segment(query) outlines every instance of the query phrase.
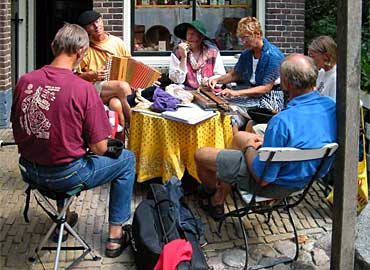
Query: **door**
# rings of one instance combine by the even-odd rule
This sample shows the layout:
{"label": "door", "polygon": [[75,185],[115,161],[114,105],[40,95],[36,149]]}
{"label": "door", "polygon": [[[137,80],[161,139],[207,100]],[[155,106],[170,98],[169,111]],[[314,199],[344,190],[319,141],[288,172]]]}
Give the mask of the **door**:
{"label": "door", "polygon": [[11,0],[11,46],[12,74],[12,84],[14,85],[20,76],[34,68],[34,29],[33,19],[34,9],[34,0],[29,0],[25,1],[19,0]]}
{"label": "door", "polygon": [[72,0],[36,0],[36,69],[52,62],[53,56],[50,45],[58,29],[62,27],[64,23],[75,23],[80,13],[86,10],[92,9],[93,5],[92,0],[78,0],[80,1]]}

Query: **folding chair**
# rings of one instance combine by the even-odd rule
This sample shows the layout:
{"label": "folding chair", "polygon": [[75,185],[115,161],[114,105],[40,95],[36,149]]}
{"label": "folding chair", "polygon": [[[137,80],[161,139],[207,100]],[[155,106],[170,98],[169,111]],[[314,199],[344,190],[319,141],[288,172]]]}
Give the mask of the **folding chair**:
{"label": "folding chair", "polygon": [[[93,253],[90,247],[77,233],[66,221],[66,212],[76,196],[78,196],[83,189],[83,185],[77,185],[74,189],[67,192],[56,192],[42,186],[38,186],[34,184],[30,184],[26,191],[27,196],[26,199],[26,205],[24,211],[24,217],[27,223],[29,222],[27,214],[28,211],[31,192],[33,192],[37,202],[40,206],[53,221],[52,225],[32,254],[28,260],[31,262],[35,262],[37,258],[39,259],[41,264],[42,264],[39,254],[40,251],[45,250],[51,251],[56,249],[56,253],[54,263],[54,270],[59,269],[59,259],[61,250],[82,250],[82,254],[63,269],[68,269],[70,268],[79,262],[88,254],[90,254],[93,260],[96,261],[102,259]],[[79,242],[80,246],[62,246],[62,242],[63,236],[66,231],[71,235]],[[57,246],[45,246],[51,235],[57,226],[59,226],[59,232]],[[63,202],[63,208],[59,213],[56,207],[52,204],[50,200],[57,200]]]}
{"label": "folding chair", "polygon": [[[324,164],[327,158],[333,155],[338,147],[338,143],[330,143],[318,149],[277,148],[268,147],[260,148],[258,151],[259,159],[266,162],[261,177],[262,180],[268,169],[271,162],[291,162],[312,160],[317,159],[321,159],[319,164],[307,185],[301,190],[293,193],[283,198],[266,198],[255,195],[264,187],[258,186],[253,194],[240,190],[235,185],[232,190],[232,198],[235,206],[235,210],[226,213],[223,219],[219,222],[218,227],[219,233],[223,222],[228,217],[237,217],[239,221],[245,245],[245,251],[246,255],[244,269],[259,269],[272,267],[279,264],[292,262],[298,258],[299,250],[298,236],[294,221],[291,215],[290,210],[299,204],[305,197],[315,180],[319,177]],[[252,213],[268,215],[266,222],[268,225],[273,211],[283,211],[287,212],[291,224],[293,228],[295,245],[296,249],[294,257],[284,257],[278,258],[274,261],[266,265],[256,265],[248,268],[248,244],[246,232],[242,221],[242,217]],[[244,207],[238,208],[237,193],[240,200],[244,205]]]}

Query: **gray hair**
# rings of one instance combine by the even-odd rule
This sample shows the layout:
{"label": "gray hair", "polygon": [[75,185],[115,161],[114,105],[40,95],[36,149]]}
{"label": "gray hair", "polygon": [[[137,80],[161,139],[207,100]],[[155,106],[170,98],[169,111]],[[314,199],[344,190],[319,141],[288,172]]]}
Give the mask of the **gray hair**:
{"label": "gray hair", "polygon": [[304,90],[309,88],[313,88],[316,86],[316,82],[318,74],[318,70],[312,58],[303,55],[297,54],[293,54],[295,55],[291,55],[284,59],[281,65],[280,71],[282,75],[287,81],[291,85],[297,90]]}
{"label": "gray hair", "polygon": [[70,24],[66,23],[62,28],[60,28],[55,36],[53,41],[51,45],[54,55],[56,56],[63,52],[69,55],[74,54],[81,48],[87,49],[89,45],[89,40],[87,32],[80,26],[76,24]]}

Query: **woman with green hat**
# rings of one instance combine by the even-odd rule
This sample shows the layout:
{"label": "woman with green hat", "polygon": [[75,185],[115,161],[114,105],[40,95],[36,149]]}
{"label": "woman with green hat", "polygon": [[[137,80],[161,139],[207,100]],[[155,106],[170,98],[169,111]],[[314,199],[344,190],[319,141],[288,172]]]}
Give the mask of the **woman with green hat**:
{"label": "woman with green hat", "polygon": [[219,51],[216,45],[210,41],[212,40],[207,34],[206,28],[201,21],[195,20],[190,23],[181,23],[174,28],[174,32],[175,36],[182,40],[182,41],[171,54],[169,69],[169,78],[175,83],[184,85],[186,89],[197,89],[202,84],[207,84],[208,79],[220,76],[226,73]]}

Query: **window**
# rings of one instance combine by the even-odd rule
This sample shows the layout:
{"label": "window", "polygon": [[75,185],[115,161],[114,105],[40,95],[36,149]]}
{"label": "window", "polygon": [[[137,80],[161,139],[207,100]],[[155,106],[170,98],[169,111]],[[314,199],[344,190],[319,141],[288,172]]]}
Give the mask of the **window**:
{"label": "window", "polygon": [[247,16],[256,16],[256,0],[133,0],[131,3],[131,23],[133,31],[131,33],[131,51],[133,55],[169,55],[172,50],[180,41],[173,33],[174,27],[183,22],[189,22],[195,19],[202,21],[206,26],[208,34],[218,46],[223,55],[234,54],[242,49],[242,45],[239,41],[236,35],[237,24],[240,18]]}

